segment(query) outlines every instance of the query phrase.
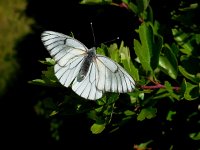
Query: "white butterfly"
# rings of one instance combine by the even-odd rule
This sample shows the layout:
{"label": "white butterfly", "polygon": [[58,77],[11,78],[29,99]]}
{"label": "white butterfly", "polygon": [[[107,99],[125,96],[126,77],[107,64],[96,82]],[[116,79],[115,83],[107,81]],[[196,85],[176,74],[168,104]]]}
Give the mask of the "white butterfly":
{"label": "white butterfly", "polygon": [[80,96],[86,99],[96,100],[102,97],[105,91],[109,92],[113,92],[124,93],[133,91],[135,87],[135,83],[132,77],[118,64],[112,60],[105,56],[96,54],[96,47],[89,49],[83,44],[79,41],[69,36],[59,33],[51,31],[46,31],[42,33],[41,38],[45,46],[49,52],[51,56],[55,59],[56,63],[54,67],[55,75],[58,79],[60,83],[66,87],[68,87],[72,84],[72,89]]}

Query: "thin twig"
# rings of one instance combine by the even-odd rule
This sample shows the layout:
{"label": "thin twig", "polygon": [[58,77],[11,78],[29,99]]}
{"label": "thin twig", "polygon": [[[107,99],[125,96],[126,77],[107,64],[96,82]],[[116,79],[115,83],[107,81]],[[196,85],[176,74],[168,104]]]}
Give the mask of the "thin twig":
{"label": "thin twig", "polygon": [[[144,85],[140,87],[143,89],[156,89],[167,88],[165,86],[159,83],[153,83],[157,85],[148,86]],[[172,87],[173,90],[179,91],[180,89],[180,87]]]}

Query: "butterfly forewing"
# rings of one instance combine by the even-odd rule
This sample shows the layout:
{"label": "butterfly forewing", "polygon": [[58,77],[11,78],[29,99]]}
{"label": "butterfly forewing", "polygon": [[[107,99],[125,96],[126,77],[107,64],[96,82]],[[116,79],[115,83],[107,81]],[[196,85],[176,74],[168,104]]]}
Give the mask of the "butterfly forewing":
{"label": "butterfly forewing", "polygon": [[[42,33],[41,38],[43,42],[46,47],[52,44],[52,46],[55,45],[64,45],[78,49],[81,49],[85,51],[88,51],[87,47],[79,41],[75,39],[72,37],[65,35],[61,33],[50,31],[46,31]],[[48,50],[51,50],[49,47]]]}

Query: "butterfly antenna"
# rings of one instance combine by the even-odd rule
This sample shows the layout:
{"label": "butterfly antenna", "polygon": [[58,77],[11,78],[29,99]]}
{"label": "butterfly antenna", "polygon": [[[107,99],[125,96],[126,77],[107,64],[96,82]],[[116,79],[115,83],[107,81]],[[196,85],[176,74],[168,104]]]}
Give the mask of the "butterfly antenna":
{"label": "butterfly antenna", "polygon": [[94,36],[94,31],[93,27],[92,22],[90,23],[92,32],[94,45],[96,45],[95,34]]}
{"label": "butterfly antenna", "polygon": [[120,39],[118,36],[117,38],[107,41],[103,42],[104,44],[112,42]]}

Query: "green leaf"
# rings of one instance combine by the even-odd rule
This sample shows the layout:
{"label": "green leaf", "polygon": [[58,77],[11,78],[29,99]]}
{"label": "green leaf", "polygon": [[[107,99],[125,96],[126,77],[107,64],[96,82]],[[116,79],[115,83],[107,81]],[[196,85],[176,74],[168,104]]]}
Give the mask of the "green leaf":
{"label": "green leaf", "polygon": [[97,111],[93,110],[92,110],[87,113],[87,117],[91,119],[96,121],[98,116],[97,115]]}
{"label": "green leaf", "polygon": [[103,96],[100,100],[99,98],[96,102],[98,106],[99,105],[101,106],[105,104],[106,104],[107,100],[106,102],[106,96]]}
{"label": "green leaf", "polygon": [[166,91],[169,93],[168,97],[174,99],[179,100],[180,99],[180,95],[176,94],[173,89],[173,88],[169,82],[167,81],[165,81],[165,85],[164,83]]}
{"label": "green leaf", "polygon": [[126,3],[128,2],[125,2],[128,6],[129,9],[136,14],[139,14],[139,11],[137,5],[132,2]]}
{"label": "green leaf", "polygon": [[199,83],[200,82],[200,78],[199,77],[189,73],[181,66],[178,66],[179,70],[183,76],[192,81],[195,83]]}
{"label": "green leaf", "polygon": [[55,63],[56,63],[54,59],[50,58],[45,58],[45,61],[38,61],[41,62],[43,64],[51,65],[55,65]]}
{"label": "green leaf", "polygon": [[47,67],[47,70],[42,71],[42,80],[44,80],[47,86],[48,85],[52,86],[56,86],[60,85],[58,82],[58,81],[54,73],[54,70],[53,66],[49,66],[51,67]]}
{"label": "green leaf", "polygon": [[159,35],[155,35],[153,41],[153,48],[151,54],[151,65],[152,69],[156,69],[158,67],[159,61],[160,52],[163,44],[163,40],[161,36]]}
{"label": "green leaf", "polygon": [[124,113],[126,116],[131,116],[135,114],[135,112],[130,110],[125,110]]}
{"label": "green leaf", "polygon": [[45,85],[46,84],[44,80],[40,79],[34,79],[34,80],[27,82],[30,83],[38,85]]}
{"label": "green leaf", "polygon": [[144,93],[140,91],[136,90],[135,91],[131,93],[127,93],[130,95],[130,103],[133,104],[137,103],[138,99],[140,100],[144,100]]}
{"label": "green leaf", "polygon": [[52,111],[50,115],[48,116],[53,116],[59,113],[57,112],[59,111],[54,111],[56,110]]}
{"label": "green leaf", "polygon": [[46,77],[44,78],[48,78],[50,80],[57,80],[57,78],[55,76],[54,72],[54,68],[55,67],[51,66],[46,68],[48,69],[44,71],[42,71],[42,74]]}
{"label": "green leaf", "polygon": [[164,89],[159,89],[156,93],[152,99],[155,101],[153,102],[157,102],[154,100],[160,99],[167,98],[165,97],[170,97],[171,96],[169,92],[165,89],[163,88]]}
{"label": "green leaf", "polygon": [[134,149],[139,150],[147,150],[152,148],[148,148],[148,145],[154,141],[152,140],[150,140],[144,143],[140,143],[139,145],[135,145],[134,148]]}
{"label": "green leaf", "polygon": [[99,107],[94,110],[97,112],[101,112],[103,110],[103,106]]}
{"label": "green leaf", "polygon": [[[107,103],[105,104],[109,104],[107,105],[112,104],[119,98],[119,93],[107,93],[106,97],[108,97],[107,99]],[[108,96],[109,94],[109,97]]]}
{"label": "green leaf", "polygon": [[170,110],[167,115],[166,120],[171,121],[173,120],[173,117],[176,113],[176,111],[172,111]]}
{"label": "green leaf", "polygon": [[177,75],[176,71],[172,65],[170,61],[167,57],[163,56],[160,56],[159,59],[159,69],[167,75],[169,75],[171,78],[176,79]]}
{"label": "green leaf", "polygon": [[192,133],[189,135],[191,139],[196,140],[200,140],[200,132],[196,132],[198,133]]}
{"label": "green leaf", "polygon": [[131,60],[129,48],[124,46],[124,42],[122,41],[119,49],[119,53],[120,55],[121,61],[126,61],[128,65],[129,62],[130,63]]}
{"label": "green leaf", "polygon": [[152,28],[148,26],[144,23],[139,27],[139,34],[141,42],[140,44],[139,41],[135,40],[134,41],[134,47],[136,54],[138,57],[140,61],[140,62],[145,70],[148,71],[152,71],[150,64],[150,59],[151,55],[150,52],[152,48],[152,43],[150,42],[151,43],[147,42],[151,40],[153,35],[152,31],[153,32]]}
{"label": "green leaf", "polygon": [[157,109],[152,107],[150,107],[142,109],[137,118],[137,120],[142,121],[146,119],[150,119],[155,117],[156,115]]}
{"label": "green leaf", "polygon": [[107,47],[103,44],[101,44],[101,47],[97,47],[96,52],[97,50],[97,54],[100,54],[105,56],[106,54],[105,53],[105,49],[107,49]]}
{"label": "green leaf", "polygon": [[199,92],[199,88],[198,85],[194,85],[188,82],[187,82],[184,80],[181,87],[181,92],[182,94],[186,100],[194,100],[198,98],[200,94]]}
{"label": "green leaf", "polygon": [[[166,44],[164,48],[163,49],[163,53],[161,54],[164,54],[159,57],[159,67],[164,73],[168,75],[172,78],[175,79],[177,78],[178,70],[178,65],[176,57],[173,51],[170,46]],[[176,52],[176,49],[175,50]]]}
{"label": "green leaf", "polygon": [[105,124],[99,124],[95,123],[91,126],[91,130],[93,134],[98,134],[102,132],[105,128]]}
{"label": "green leaf", "polygon": [[104,111],[103,112],[104,115],[107,116],[111,116],[112,112],[113,114],[114,109],[113,105],[108,105]]}
{"label": "green leaf", "polygon": [[41,78],[43,79],[35,79],[31,81],[28,82],[30,83],[39,85],[52,86],[60,86],[60,85],[54,73],[54,69],[53,66],[49,66],[51,67],[47,67],[47,70],[42,71],[42,75]]}
{"label": "green leaf", "polygon": [[191,34],[185,33],[183,31],[175,29],[172,29],[172,32],[174,36],[174,38],[177,42],[182,48],[180,50],[181,52],[188,55],[192,55],[193,47],[191,44],[190,39]]}
{"label": "green leaf", "polygon": [[127,4],[129,3],[129,0],[123,0],[121,1]]}
{"label": "green leaf", "polygon": [[119,52],[118,47],[116,43],[112,44],[111,43],[110,47],[108,47],[109,56],[110,58],[118,63],[120,62]]}
{"label": "green leaf", "polygon": [[79,3],[82,4],[97,4],[106,3],[110,3],[113,1],[111,0],[83,0]]}
{"label": "green leaf", "polygon": [[195,37],[196,42],[199,46],[200,42],[200,34],[196,34]]}
{"label": "green leaf", "polygon": [[194,9],[198,8],[199,4],[198,6],[198,3],[192,3],[194,4],[190,4],[189,6],[181,8],[178,9],[181,11],[190,11]]}
{"label": "green leaf", "polygon": [[144,12],[147,8],[149,4],[150,0],[136,0],[139,12]]}
{"label": "green leaf", "polygon": [[134,47],[136,54],[138,57],[140,62],[145,70],[149,72],[153,72],[153,71],[158,65],[160,52],[162,45],[162,40],[161,36],[155,36],[153,32],[153,26],[147,23],[142,23],[142,24],[139,28],[139,35],[141,43],[138,41],[134,39]]}
{"label": "green leaf", "polygon": [[122,40],[119,50],[119,52],[122,64],[123,64],[123,66],[128,73],[132,76],[134,80],[139,81],[139,75],[138,70],[133,64],[131,60],[130,53],[130,52],[129,48],[124,46],[124,42]]}

